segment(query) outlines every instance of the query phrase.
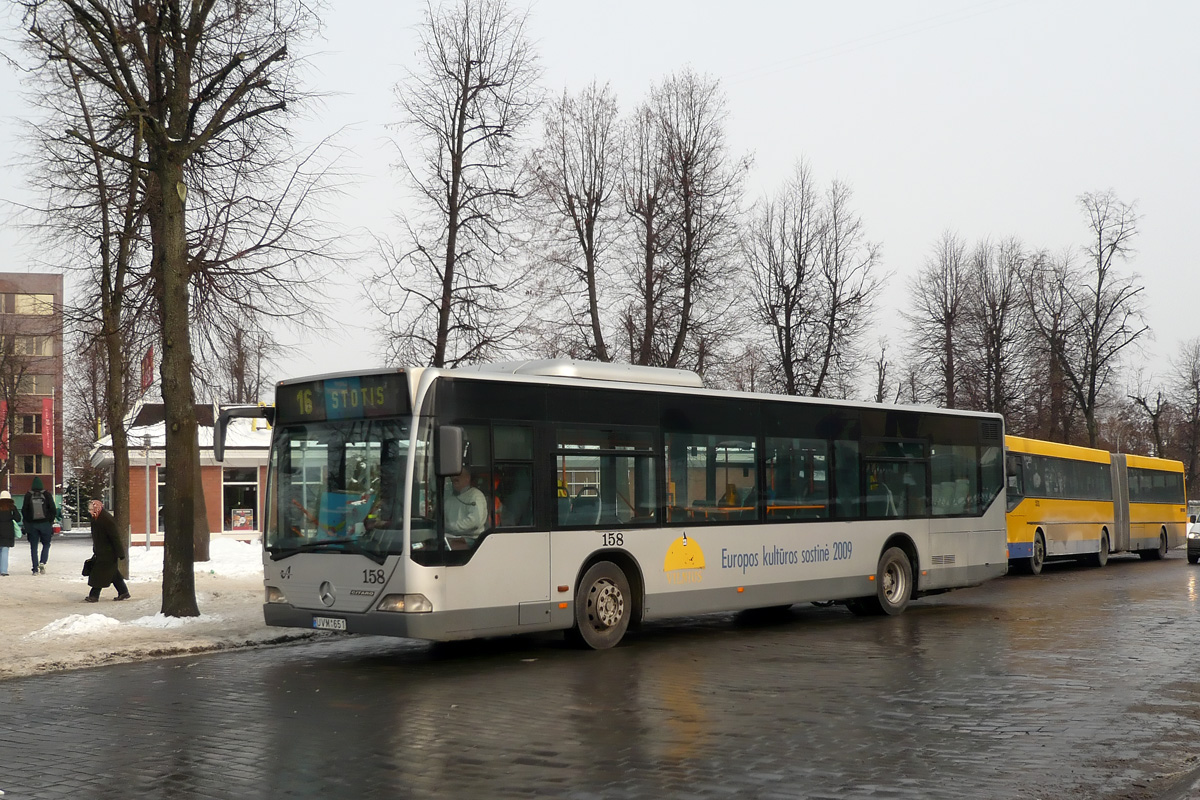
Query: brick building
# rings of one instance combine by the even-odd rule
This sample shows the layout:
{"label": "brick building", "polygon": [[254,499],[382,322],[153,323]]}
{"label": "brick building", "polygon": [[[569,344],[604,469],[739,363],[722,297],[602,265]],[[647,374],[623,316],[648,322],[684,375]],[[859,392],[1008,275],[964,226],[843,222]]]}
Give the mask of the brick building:
{"label": "brick building", "polygon": [[[245,539],[256,539],[260,530],[271,430],[261,419],[233,419],[227,432],[225,459],[219,464],[213,457],[213,408],[199,403],[196,408],[200,449],[201,479],[210,533]],[[135,544],[145,541],[148,533],[151,543],[162,543],[162,499],[169,476],[165,456],[164,406],[160,403],[139,404],[131,413],[128,427],[131,541]],[[105,436],[94,444],[91,456],[91,465],[112,470],[114,464],[111,437]]]}
{"label": "brick building", "polygon": [[63,275],[48,273],[0,273],[0,463],[4,468],[3,485],[15,497],[29,490],[34,478],[39,476],[47,489],[58,492],[63,480]]}

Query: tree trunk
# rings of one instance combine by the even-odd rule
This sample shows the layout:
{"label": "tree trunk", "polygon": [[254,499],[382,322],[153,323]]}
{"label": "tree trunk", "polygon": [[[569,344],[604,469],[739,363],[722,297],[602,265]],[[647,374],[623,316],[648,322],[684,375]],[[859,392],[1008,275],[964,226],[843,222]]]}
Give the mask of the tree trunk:
{"label": "tree trunk", "polygon": [[[125,360],[118,323],[115,319],[117,310],[110,305],[105,309],[103,333],[108,363],[106,378],[106,388],[107,402],[105,410],[106,422],[110,431],[114,461],[112,481],[112,511],[117,527],[118,533],[127,554],[130,546],[130,458],[128,448],[128,439],[124,426],[125,406],[121,399],[125,396],[122,382],[125,371]],[[128,560],[120,563],[122,577],[129,578]],[[82,518],[83,510],[78,508],[76,514]]]}
{"label": "tree trunk", "polygon": [[198,616],[194,576],[195,488],[198,484],[198,447],[192,376],[193,361],[189,334],[188,257],[185,222],[185,188],[182,165],[165,159],[155,170],[161,202],[157,212],[161,247],[158,255],[161,274],[162,354],[161,377],[166,421],[166,456],[169,473],[164,501],[164,563],[162,613],[167,616]]}

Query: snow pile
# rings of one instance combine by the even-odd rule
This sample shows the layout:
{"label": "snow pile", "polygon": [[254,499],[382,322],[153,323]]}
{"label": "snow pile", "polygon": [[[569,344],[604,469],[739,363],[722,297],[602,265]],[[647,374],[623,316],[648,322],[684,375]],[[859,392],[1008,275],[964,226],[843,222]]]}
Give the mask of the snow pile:
{"label": "snow pile", "polygon": [[141,627],[157,629],[182,628],[187,626],[205,623],[218,622],[224,619],[219,615],[202,614],[196,617],[168,617],[161,613],[150,616],[145,616],[130,620],[128,624]]}
{"label": "snow pile", "polygon": [[[210,543],[210,561],[195,563],[195,571],[198,576],[204,574],[231,578],[262,577],[262,544],[241,542],[234,540],[215,540]],[[130,547],[129,558],[129,569],[130,577],[127,583],[158,582],[162,581],[164,549],[160,547],[146,548],[135,544]]]}
{"label": "snow pile", "polygon": [[[218,538],[210,542],[210,561],[195,563],[195,594],[200,615],[193,617],[169,617],[162,614],[163,547],[146,548],[135,542],[130,549],[131,599],[113,603],[116,593],[112,586],[103,590],[98,605],[83,602],[90,589],[79,568],[92,552],[89,538],[56,536],[44,576],[16,570],[0,582],[0,681],[46,671],[78,668],[172,655],[278,643],[320,635],[307,630],[284,631],[266,626],[263,617],[263,573],[261,544]],[[16,549],[11,558],[27,558],[28,549]]]}
{"label": "snow pile", "polygon": [[65,635],[73,635],[86,634],[107,631],[121,624],[118,620],[96,613],[84,615],[80,614],[73,614],[55,621],[34,632],[27,634],[25,638],[38,639],[43,639]]}
{"label": "snow pile", "polygon": [[[150,629],[170,629],[194,627],[222,621],[222,615],[202,614],[196,617],[169,617],[159,613],[122,621],[101,613],[83,614],[75,613],[55,620],[25,635],[26,639],[43,640],[59,636],[72,636],[99,633],[112,633],[115,628],[124,625]],[[205,577],[242,579],[262,577],[262,546],[233,540],[215,540],[210,543],[210,561],[195,563],[195,570],[198,580]],[[163,570],[163,547],[146,548],[135,546],[130,548],[129,556],[130,578],[127,582],[131,585],[161,583]],[[198,592],[198,600],[212,601],[217,596]],[[84,582],[86,579],[65,576],[65,580]],[[112,589],[104,592],[105,600]]]}

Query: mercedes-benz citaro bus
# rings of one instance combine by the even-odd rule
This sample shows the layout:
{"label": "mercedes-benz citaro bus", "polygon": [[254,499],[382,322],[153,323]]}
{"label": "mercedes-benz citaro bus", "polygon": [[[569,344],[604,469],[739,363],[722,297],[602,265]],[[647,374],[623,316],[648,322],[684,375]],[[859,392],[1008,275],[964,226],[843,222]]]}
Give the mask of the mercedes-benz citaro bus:
{"label": "mercedes-benz citaro bus", "polygon": [[273,425],[264,525],[265,621],[270,625],[448,640],[561,629],[584,646],[608,649],[641,620],[719,611],[784,607],[801,602],[837,602],[860,614],[900,614],[913,598],[982,583],[1007,572],[1003,419],[993,414],[708,390],[694,372],[552,359],[451,369],[417,368],[323,375],[279,382],[274,407],[234,406],[219,411],[215,449],[219,461],[230,417],[263,416]]}
{"label": "mercedes-benz citaro bus", "polygon": [[1037,576],[1047,560],[1077,559],[1096,566],[1105,566],[1111,553],[1136,552],[1144,559],[1157,560],[1184,543],[1187,518],[1184,465],[1178,461],[1101,450],[1009,435],[1006,439],[1009,555],[1014,568]]}

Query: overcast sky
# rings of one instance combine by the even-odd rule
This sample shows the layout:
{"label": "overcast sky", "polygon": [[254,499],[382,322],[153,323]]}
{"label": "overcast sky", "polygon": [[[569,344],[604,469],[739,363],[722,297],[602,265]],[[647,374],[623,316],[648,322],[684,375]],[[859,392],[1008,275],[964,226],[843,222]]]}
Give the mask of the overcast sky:
{"label": "overcast sky", "polygon": [[[985,0],[981,2],[739,2],[616,0],[588,4],[544,1],[533,4],[530,22],[548,92],[577,91],[594,79],[610,83],[625,111],[642,101],[652,83],[685,66],[720,79],[729,101],[729,141],[734,152],[754,155],[746,201],[775,189],[803,157],[823,186],[835,177],[849,184],[870,239],[881,244],[884,269],[893,274],[876,333],[894,336],[894,311],[905,303],[908,282],[944,230],[953,230],[970,243],[1016,235],[1029,246],[1057,251],[1084,243],[1088,231],[1076,198],[1084,192],[1112,190],[1142,214],[1135,258],[1123,269],[1140,274],[1155,340],[1147,342],[1147,362],[1161,372],[1181,341],[1200,335],[1200,279],[1191,241],[1200,219],[1198,136],[1200,69],[1194,39],[1200,28],[1200,2]],[[335,2],[308,76],[314,90],[335,93],[300,131],[310,141],[344,127],[350,154],[343,166],[359,176],[336,209],[336,223],[349,235],[387,225],[400,197],[388,124],[398,120],[393,87],[412,60],[424,4],[415,2]],[[346,331],[332,341],[308,343],[282,366],[286,375],[373,366],[379,358],[356,287],[369,269],[364,265],[331,284],[332,315]],[[9,72],[0,82],[0,152],[11,154],[22,107]],[[0,229],[6,271],[28,264],[12,231]],[[19,199],[20,170],[0,174],[0,199]]]}

